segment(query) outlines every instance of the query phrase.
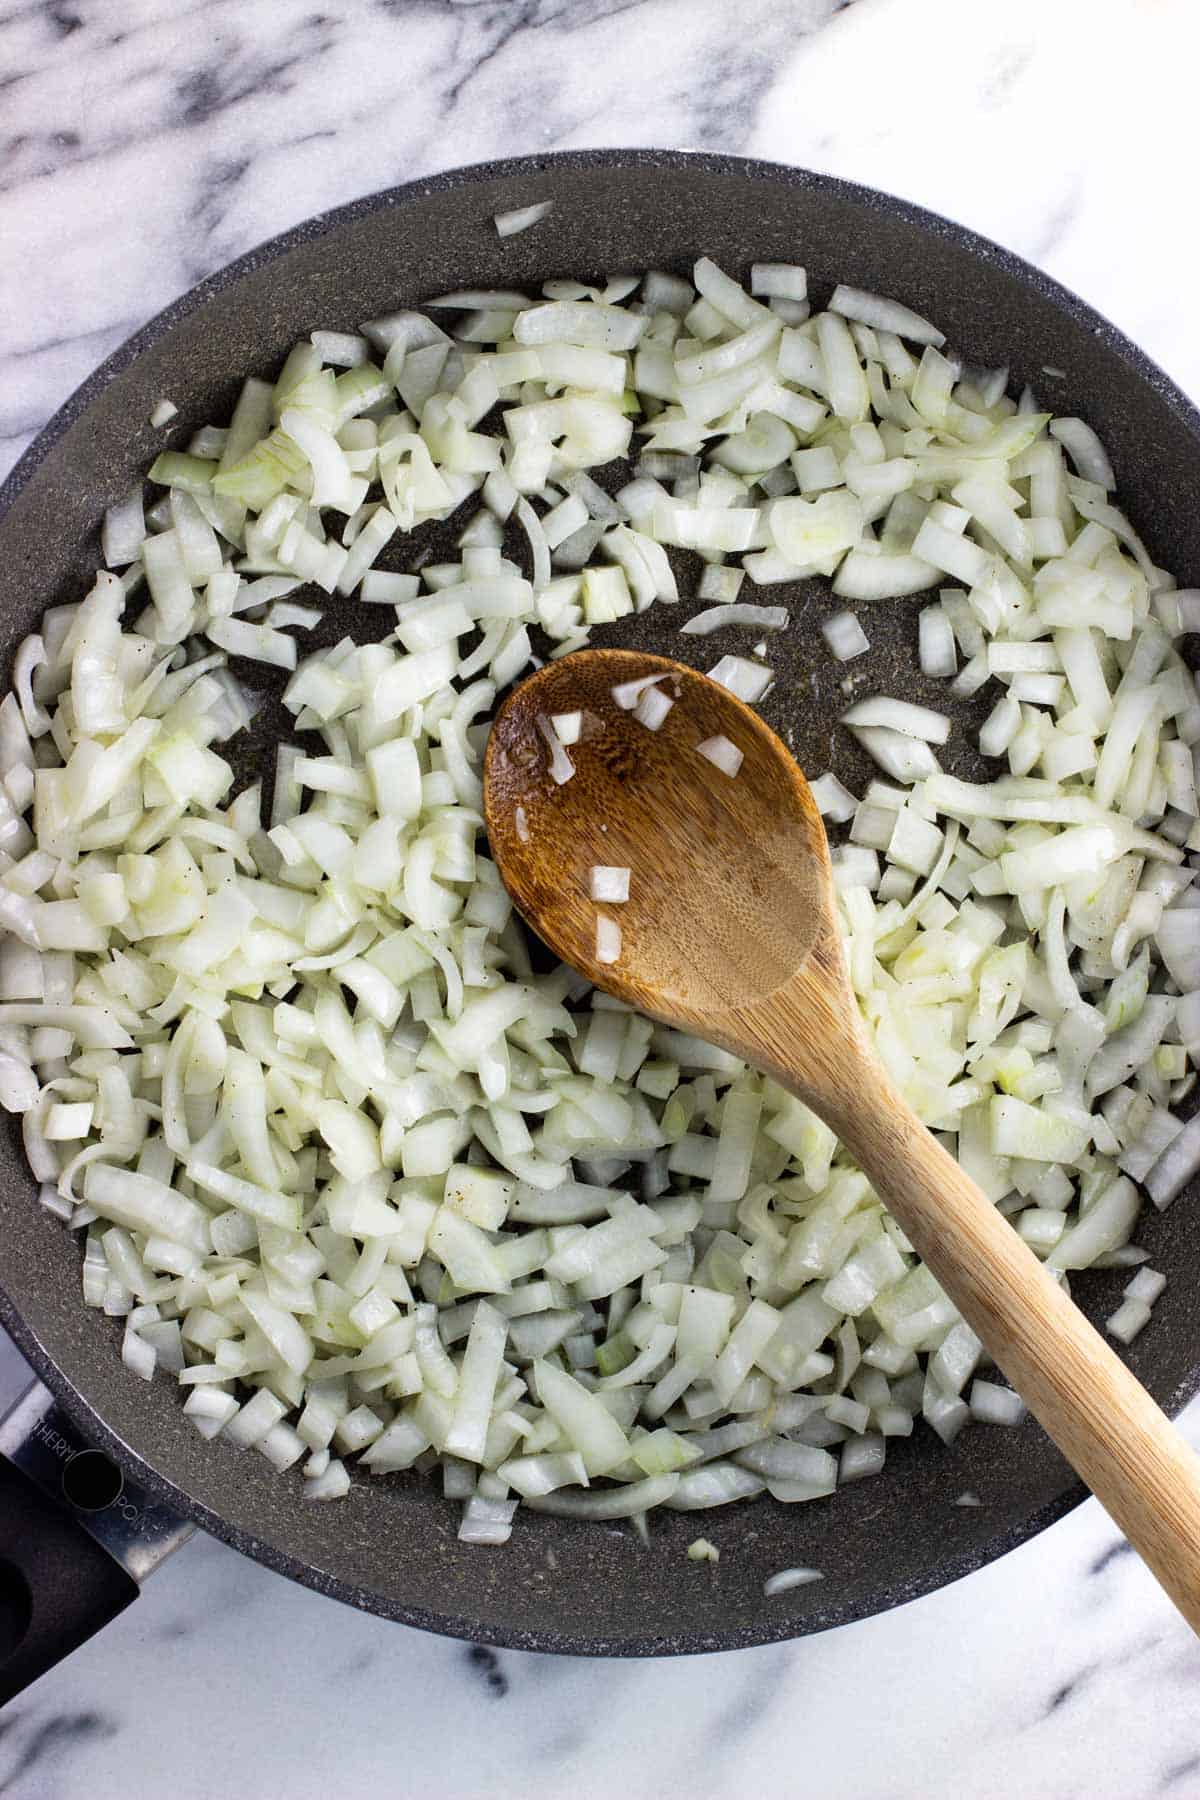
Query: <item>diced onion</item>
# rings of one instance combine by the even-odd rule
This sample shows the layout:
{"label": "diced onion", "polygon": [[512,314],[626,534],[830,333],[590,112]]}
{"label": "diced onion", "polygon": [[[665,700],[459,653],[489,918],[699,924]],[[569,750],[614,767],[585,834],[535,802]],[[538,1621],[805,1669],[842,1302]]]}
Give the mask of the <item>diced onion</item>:
{"label": "diced onion", "polygon": [[840,284],[835,289],[829,304],[831,311],[880,331],[887,331],[915,342],[940,347],[945,341],[945,334],[906,307],[867,292]]}
{"label": "diced onion", "polygon": [[[481,835],[482,757],[497,695],[536,662],[681,592],[677,548],[701,559],[687,636],[750,627],[754,654],[722,657],[710,675],[750,705],[774,683],[765,633],[788,628],[789,608],[743,602],[745,587],[820,581],[850,609],[925,593],[913,632],[922,676],[980,704],[971,732],[1000,767],[987,782],[942,774],[935,749],[957,754],[950,711],[880,694],[851,703],[841,722],[881,770],[857,800],[832,768],[811,789],[826,821],[845,957],[863,1021],[895,1084],[1058,1279],[1100,1265],[1131,1277],[1107,1329],[1121,1343],[1145,1329],[1165,1284],[1134,1240],[1143,1196],[1168,1207],[1200,1170],[1200,1119],[1181,1120],[1200,1052],[1196,685],[1173,640],[1200,627],[1200,594],[1173,588],[1115,502],[1112,464],[1090,425],[1007,397],[1007,369],[966,369],[911,307],[844,285],[814,314],[799,264],[754,263],[748,286],[705,257],[691,273],[457,290],[429,303],[454,331],[411,309],[297,342],[273,383],[251,376],[226,422],[205,420],[105,514],[95,584],[55,605],[17,651],[0,718],[0,1103],[19,1120],[41,1210],[82,1233],[83,1303],[124,1322],[120,1356],[137,1378],[174,1377],[195,1431],[260,1455],[313,1501],[343,1498],[352,1479],[437,1466],[467,1544],[506,1544],[518,1506],[644,1529],[647,1509],[804,1504],[884,1469],[889,1438],[1020,1422],[1020,1397],[976,1373],[983,1349],[824,1123],[723,1049],[655,1023],[531,949]],[[302,746],[279,745],[268,818],[225,749],[263,701],[228,659],[277,665]],[[653,674],[614,686],[613,703],[691,756],[686,695]],[[596,972],[619,962],[633,871],[617,862],[589,866]],[[596,722],[575,711],[538,719],[537,756],[560,785]],[[328,593],[377,608],[361,642],[316,628]],[[871,648],[854,609],[819,626],[839,658]],[[744,752],[718,735],[693,748],[732,779]],[[503,236],[546,216],[541,203],[496,216]],[[426,525],[447,525],[434,560],[414,556]],[[820,1576],[799,1568],[772,1578],[769,1594]]]}
{"label": "diced onion", "polygon": [[809,1585],[824,1578],[822,1572],[813,1568],[798,1566],[781,1570],[766,1579],[763,1586],[764,1595],[769,1598],[802,1586]]}
{"label": "diced onion", "polygon": [[905,701],[878,697],[857,702],[842,715],[842,723],[854,727],[882,727],[909,737],[940,745],[949,739],[951,722],[948,716]]}
{"label": "diced onion", "polygon": [[835,823],[843,823],[852,817],[858,804],[854,797],[832,772],[827,772],[810,784],[812,795],[821,814]]}
{"label": "diced onion", "polygon": [[613,964],[620,960],[622,937],[620,925],[614,920],[602,915],[596,921],[596,938],[595,953],[597,962],[607,965]]}
{"label": "diced onion", "polygon": [[494,216],[494,223],[498,236],[503,238],[523,232],[539,222],[553,210],[553,201],[545,201],[499,213]]}
{"label": "diced onion", "polygon": [[714,631],[732,626],[744,626],[764,630],[785,630],[790,617],[787,608],[766,606],[746,603],[728,603],[708,608],[694,615],[680,627],[682,634],[708,635]]}
{"label": "diced onion", "polygon": [[736,778],[744,759],[744,753],[725,736],[718,734],[696,745],[697,752],[730,778]]}
{"label": "diced onion", "polygon": [[847,661],[865,653],[870,648],[870,641],[856,615],[846,610],[829,616],[822,622],[821,629],[832,653],[838,661]]}
{"label": "diced onion", "polygon": [[664,678],[661,674],[644,677],[632,679],[628,682],[617,684],[611,690],[614,701],[620,709],[631,711],[635,710],[642,696]]}
{"label": "diced onion", "polygon": [[537,717],[537,728],[550,750],[551,756],[549,771],[552,779],[557,785],[561,785],[572,779],[576,771],[575,766],[565,749],[561,738],[551,721],[543,715]]}
{"label": "diced onion", "polygon": [[945,678],[955,675],[957,667],[957,654],[953,628],[945,611],[939,606],[930,606],[923,609],[919,616],[919,658],[922,674],[937,678]]}
{"label": "diced onion", "polygon": [[1126,1297],[1106,1322],[1105,1327],[1109,1334],[1127,1346],[1151,1320],[1151,1305],[1132,1297]]}
{"label": "diced onion", "polygon": [[900,781],[910,783],[938,774],[938,764],[928,743],[921,738],[890,727],[880,726],[852,725],[854,735],[884,771]]}
{"label": "diced onion", "polygon": [[675,702],[657,686],[652,686],[645,689],[633,711],[633,718],[652,732],[660,729]]}
{"label": "diced onion", "polygon": [[1025,1416],[1026,1408],[1019,1395],[994,1383],[977,1378],[972,1385],[969,1403],[972,1417],[987,1423],[1008,1426],[1018,1425]]}
{"label": "diced onion", "polygon": [[593,865],[590,874],[590,893],[593,900],[609,904],[626,902],[629,897],[631,872],[629,868],[600,865]]}
{"label": "diced onion", "polygon": [[770,670],[741,657],[730,655],[720,659],[708,673],[710,678],[726,688],[737,697],[752,705],[762,697],[770,686],[773,678]]}

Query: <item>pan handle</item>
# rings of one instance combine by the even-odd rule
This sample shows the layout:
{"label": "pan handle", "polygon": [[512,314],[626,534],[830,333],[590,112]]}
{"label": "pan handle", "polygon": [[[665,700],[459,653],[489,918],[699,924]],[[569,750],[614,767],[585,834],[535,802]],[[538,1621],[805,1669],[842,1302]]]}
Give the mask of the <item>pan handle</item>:
{"label": "pan handle", "polygon": [[139,1594],[138,1586],[69,1514],[65,1507],[53,1505],[14,1464],[0,1458],[0,1706],[9,1701],[120,1613]]}
{"label": "pan handle", "polygon": [[47,1389],[35,1382],[0,1423],[0,1706],[5,1704],[122,1612],[138,1594],[140,1580],[191,1533],[192,1526],[135,1487],[108,1455],[87,1443]]}

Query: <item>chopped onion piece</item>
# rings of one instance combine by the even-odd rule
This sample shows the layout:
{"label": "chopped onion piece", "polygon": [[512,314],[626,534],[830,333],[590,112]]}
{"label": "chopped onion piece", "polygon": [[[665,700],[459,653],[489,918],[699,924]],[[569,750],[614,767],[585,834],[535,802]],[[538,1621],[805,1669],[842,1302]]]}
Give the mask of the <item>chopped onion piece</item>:
{"label": "chopped onion piece", "polygon": [[616,921],[602,915],[597,918],[595,955],[597,962],[607,965],[615,964],[620,958],[622,937],[620,925]]}
{"label": "chopped onion piece", "polygon": [[494,222],[497,233],[502,238],[521,233],[539,222],[553,210],[554,203],[550,200],[499,213],[494,216]]}
{"label": "chopped onion piece", "polygon": [[619,708],[629,711],[635,710],[643,694],[665,678],[662,674],[633,679],[613,686],[611,690],[613,698]]}
{"label": "chopped onion piece", "polygon": [[736,778],[744,759],[744,753],[725,736],[720,734],[700,742],[696,747],[698,753],[731,778]]}
{"label": "chopped onion piece", "polygon": [[551,720],[555,733],[562,744],[569,745],[578,742],[581,734],[583,714],[579,710],[575,712],[553,715]]}
{"label": "chopped onion piece", "polygon": [[541,1496],[528,1498],[526,1503],[534,1510],[566,1518],[598,1520],[609,1520],[636,1517],[671,1500],[681,1479],[679,1475],[671,1473],[620,1486],[610,1490],[582,1493],[566,1488]]}
{"label": "chopped onion piece", "polygon": [[1124,1288],[1125,1298],[1141,1302],[1151,1307],[1161,1295],[1167,1284],[1167,1277],[1160,1272],[1143,1267]]}
{"label": "chopped onion piece", "polygon": [[1178,1195],[1200,1168],[1200,1114],[1197,1114],[1185,1125],[1150,1169],[1145,1178],[1146,1188],[1155,1205],[1164,1210]]}
{"label": "chopped onion piece", "polygon": [[558,786],[570,780],[576,772],[574,763],[568,755],[551,721],[544,715],[538,715],[536,721],[538,730],[549,748],[551,757],[549,771],[552,779]]}
{"label": "chopped onion piece", "polygon": [[945,335],[926,320],[902,305],[874,294],[841,284],[835,288],[829,303],[831,311],[879,331],[890,332],[914,342],[941,347],[945,342]]}
{"label": "chopped onion piece", "polygon": [[709,678],[723,686],[738,698],[752,705],[763,696],[774,680],[771,670],[741,657],[728,655],[719,660],[708,673]]}
{"label": "chopped onion piece", "polygon": [[977,1377],[972,1384],[969,1402],[970,1410],[973,1417],[983,1422],[1005,1426],[1013,1426],[1020,1423],[1026,1412],[1025,1404],[1019,1396],[1011,1390]]}
{"label": "chopped onion piece", "polygon": [[843,823],[852,818],[859,803],[832,772],[827,772],[809,784],[820,814],[836,823]]}
{"label": "chopped onion piece", "polygon": [[909,737],[940,745],[948,742],[951,721],[948,716],[910,702],[880,697],[858,701],[842,715],[841,722],[852,727],[882,727]]}
{"label": "chopped onion piece", "polygon": [[1109,459],[1097,435],[1083,420],[1076,418],[1059,418],[1052,421],[1049,428],[1051,436],[1059,442],[1067,452],[1078,474],[1106,490],[1111,490],[1115,485],[1115,476]]}
{"label": "chopped onion piece", "polygon": [[1106,1322],[1105,1327],[1109,1334],[1126,1345],[1130,1344],[1151,1319],[1151,1308],[1149,1304],[1132,1297],[1126,1297]]}
{"label": "chopped onion piece", "polygon": [[658,731],[674,705],[674,701],[657,686],[647,687],[642,694],[633,712],[634,719],[650,730]]}
{"label": "chopped onion piece", "polygon": [[768,1578],[763,1585],[764,1595],[769,1598],[798,1587],[808,1585],[823,1579],[822,1572],[813,1568],[798,1566],[781,1570]]}
{"label": "chopped onion piece", "polygon": [[694,615],[679,628],[683,634],[708,635],[714,631],[732,626],[747,626],[752,628],[773,631],[786,629],[789,621],[788,609],[747,603],[729,603],[714,606]]}
{"label": "chopped onion piece", "polygon": [[630,887],[630,868],[594,864],[590,873],[590,895],[593,900],[611,904],[628,902]]}
{"label": "chopped onion piece", "polygon": [[101,543],[105,566],[110,569],[123,568],[137,559],[146,535],[146,529],[143,510],[142,488],[140,482],[129,494],[125,500],[107,509],[104,518]]}
{"label": "chopped onion piece", "polygon": [[821,629],[832,653],[838,661],[847,661],[865,653],[870,648],[870,641],[855,614],[843,611],[829,616],[822,621]]}
{"label": "chopped onion piece", "polygon": [[949,678],[957,671],[957,652],[953,628],[942,606],[930,606],[923,609],[919,616],[919,660],[922,673],[933,678]]}
{"label": "chopped onion piece", "polygon": [[888,727],[855,725],[851,727],[858,740],[885,772],[901,782],[912,783],[936,775],[939,771],[939,766],[928,743],[922,739]]}

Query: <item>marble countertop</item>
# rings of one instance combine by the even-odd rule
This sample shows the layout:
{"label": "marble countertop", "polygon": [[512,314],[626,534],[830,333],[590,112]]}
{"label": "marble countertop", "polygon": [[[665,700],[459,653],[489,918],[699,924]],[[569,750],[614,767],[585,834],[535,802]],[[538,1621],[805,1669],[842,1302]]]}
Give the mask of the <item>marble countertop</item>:
{"label": "marble countertop", "polygon": [[[135,327],[209,271],[306,216],[410,177],[460,163],[543,149],[640,143],[761,154],[883,186],[959,219],[1033,259],[1108,314],[1200,399],[1200,340],[1191,317],[1200,253],[1188,206],[1200,16],[1191,0],[1023,0],[985,8],[949,0],[492,0],[9,0],[0,19],[0,476],[72,389]],[[816,1639],[719,1658],[601,1664],[467,1648],[379,1622],[308,1593],[199,1536],[173,1558],[117,1624],[16,1702],[0,1722],[0,1791],[19,1800],[77,1800],[163,1791],[183,1800],[238,1794],[306,1800],[340,1791],[497,1800],[530,1793],[728,1800],[752,1791],[847,1800],[1133,1800],[1200,1796],[1200,1649],[1093,1501],[1028,1545],[957,1586],[890,1614]],[[0,1408],[23,1382],[20,1358],[0,1344]],[[1200,1442],[1200,1404],[1184,1420]]]}

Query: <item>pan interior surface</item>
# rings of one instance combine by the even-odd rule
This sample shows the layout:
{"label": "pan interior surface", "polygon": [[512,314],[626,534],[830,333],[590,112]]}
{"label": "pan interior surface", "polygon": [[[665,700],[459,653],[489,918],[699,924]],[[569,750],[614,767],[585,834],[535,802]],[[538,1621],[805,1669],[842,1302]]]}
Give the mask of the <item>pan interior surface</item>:
{"label": "pan interior surface", "polygon": [[[98,519],[163,447],[181,446],[199,424],[227,417],[243,376],[275,373],[289,344],[317,327],[335,331],[465,285],[505,288],[655,268],[684,273],[701,253],[743,278],[751,261],[804,262],[819,305],[837,280],[891,295],[938,323],[971,363],[1010,366],[1015,388],[1030,382],[1049,409],[1082,415],[1104,438],[1117,471],[1119,496],[1157,561],[1186,585],[1200,584],[1200,421],[1172,384],[1089,310],[1004,253],[933,217],[864,190],[770,165],[667,153],[582,153],[472,170],[375,197],[289,234],[208,282],[142,332],[60,414],[0,493],[5,662],[47,606],[79,599],[96,568]],[[0,1137],[3,1321],[87,1430],[159,1494],[244,1551],[332,1595],[411,1624],[515,1647],[597,1654],[665,1654],[733,1647],[789,1637],[872,1614],[965,1574],[1060,1516],[1083,1495],[1069,1468],[1036,1427],[970,1429],[949,1449],[922,1428],[912,1440],[890,1442],[885,1473],[804,1507],[756,1501],[700,1515],[656,1513],[645,1546],[630,1529],[519,1514],[510,1543],[492,1550],[457,1543],[457,1510],[428,1478],[356,1476],[349,1497],[333,1506],[302,1505],[298,1471],[281,1478],[262,1458],[199,1439],[164,1382],[139,1383],[121,1366],[119,1325],[82,1307],[76,1243],[37,1204],[17,1132]],[[1137,1237],[1172,1280],[1128,1360],[1160,1403],[1176,1408],[1200,1381],[1200,1320],[1189,1272],[1200,1260],[1200,1221],[1190,1193],[1165,1214],[1144,1217]],[[828,767],[845,670],[827,655],[817,627],[834,605],[816,582],[768,596],[792,603],[793,627],[771,650],[778,681],[762,712],[790,740],[810,777]],[[916,673],[914,602],[863,607],[872,688],[940,704],[945,690]],[[683,612],[659,605],[594,637],[708,666],[729,643],[678,636]],[[1111,1313],[1127,1274],[1089,1273],[1075,1291],[1094,1321]],[[500,240],[492,215],[537,200],[553,200],[552,214],[530,232]],[[796,1563],[821,1569],[823,1581],[766,1600],[763,1580]],[[257,764],[287,715],[268,705],[245,751],[244,774]],[[316,643],[364,628],[356,607],[333,604]],[[720,1564],[689,1564],[685,1547],[701,1533],[720,1544]],[[180,409],[167,434],[147,422],[164,395]],[[953,1504],[966,1489],[980,1496],[978,1509]],[[839,771],[861,774],[839,745]]]}

